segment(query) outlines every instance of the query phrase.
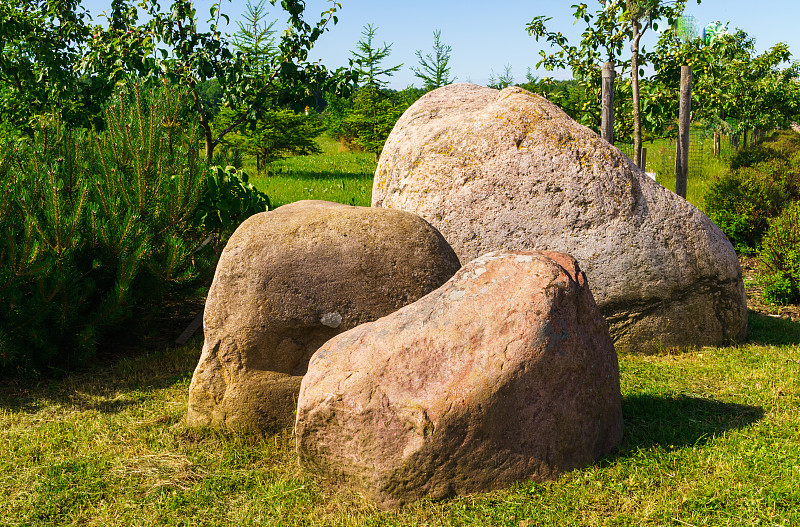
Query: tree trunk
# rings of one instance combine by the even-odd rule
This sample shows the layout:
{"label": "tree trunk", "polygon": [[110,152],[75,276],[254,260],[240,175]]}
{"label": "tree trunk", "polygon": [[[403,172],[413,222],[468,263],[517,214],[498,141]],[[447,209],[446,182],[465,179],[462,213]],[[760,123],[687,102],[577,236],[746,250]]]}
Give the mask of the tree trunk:
{"label": "tree trunk", "polygon": [[603,64],[602,77],[602,91],[601,114],[601,137],[611,144],[614,144],[613,124],[614,112],[614,85],[615,71],[613,62],[607,62]]}
{"label": "tree trunk", "polygon": [[721,152],[721,134],[719,131],[715,131],[714,134],[714,157],[719,157]]}
{"label": "tree trunk", "polygon": [[200,125],[203,129],[204,139],[206,158],[208,165],[211,165],[213,161],[213,157],[214,145],[212,132],[210,124],[206,119],[200,121]]}
{"label": "tree trunk", "polygon": [[682,66],[681,71],[680,90],[679,123],[678,139],[676,143],[676,157],[675,161],[676,185],[676,193],[685,199],[687,190],[688,161],[689,157],[689,139],[690,125],[691,105],[692,71],[691,66]]}
{"label": "tree trunk", "polygon": [[202,101],[194,85],[192,87],[191,94],[194,100],[194,107],[199,118],[198,120],[199,124],[203,130],[205,149],[206,158],[208,165],[212,165],[214,145],[211,126],[208,116],[202,104]]}
{"label": "tree trunk", "polygon": [[639,41],[640,37],[639,30],[640,25],[638,21],[634,20],[632,26],[631,68],[633,109],[633,123],[634,127],[633,136],[634,162],[636,165],[643,169],[641,157],[642,140],[640,106],[639,77],[639,65],[638,61],[639,55]]}

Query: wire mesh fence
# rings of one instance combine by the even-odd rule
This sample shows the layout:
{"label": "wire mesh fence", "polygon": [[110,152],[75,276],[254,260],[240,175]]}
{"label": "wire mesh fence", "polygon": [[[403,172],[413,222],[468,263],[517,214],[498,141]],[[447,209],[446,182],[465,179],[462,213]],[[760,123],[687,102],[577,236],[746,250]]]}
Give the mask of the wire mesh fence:
{"label": "wire mesh fence", "polygon": [[[730,157],[744,144],[743,138],[732,136],[720,136],[719,153],[715,156],[714,133],[698,130],[690,132],[690,141],[687,186],[687,199],[699,207],[702,203],[702,197],[715,176],[719,175],[728,169]],[[676,138],[664,138],[651,141],[644,141],[643,146],[646,150],[646,172],[656,175],[656,180],[662,185],[674,191],[675,187],[675,170]],[[617,143],[616,146],[629,157],[633,159],[633,145],[629,143]]]}

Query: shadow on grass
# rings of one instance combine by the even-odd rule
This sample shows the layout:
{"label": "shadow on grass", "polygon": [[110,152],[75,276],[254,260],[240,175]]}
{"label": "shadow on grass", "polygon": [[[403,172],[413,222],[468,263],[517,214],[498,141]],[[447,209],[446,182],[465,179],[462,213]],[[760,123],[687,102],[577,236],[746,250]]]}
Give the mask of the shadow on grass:
{"label": "shadow on grass", "polygon": [[371,172],[363,171],[337,171],[333,170],[321,171],[306,170],[286,169],[275,169],[260,175],[251,177],[252,180],[268,180],[275,177],[283,177],[297,180],[308,181],[306,180],[336,182],[343,180],[363,181],[372,179],[375,175]]}
{"label": "shadow on grass", "polygon": [[787,318],[774,317],[755,312],[750,310],[748,314],[748,342],[753,344],[772,345],[778,346],[800,344],[800,322],[793,321]]}
{"label": "shadow on grass", "polygon": [[625,430],[623,440],[615,457],[624,457],[638,450],[659,447],[667,450],[671,449],[704,444],[714,437],[728,430],[743,428],[763,419],[764,411],[761,407],[722,402],[701,398],[681,395],[676,397],[642,394],[623,397],[622,406]]}
{"label": "shadow on grass", "polygon": [[0,408],[16,412],[34,413],[48,406],[54,406],[81,411],[97,411],[101,413],[117,413],[131,406],[139,404],[151,397],[151,392],[171,387],[178,383],[189,383],[200,353],[200,341],[196,338],[189,345],[164,351],[147,353],[136,356],[123,356],[108,364],[100,365],[79,373],[70,373],[59,379],[47,379],[32,383],[10,380],[5,380],[0,386]]}

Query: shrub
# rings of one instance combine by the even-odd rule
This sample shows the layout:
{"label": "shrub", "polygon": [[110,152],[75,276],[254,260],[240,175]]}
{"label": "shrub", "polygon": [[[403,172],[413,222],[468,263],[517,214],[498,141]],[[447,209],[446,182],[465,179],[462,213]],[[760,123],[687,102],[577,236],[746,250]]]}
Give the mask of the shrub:
{"label": "shrub", "polygon": [[766,271],[761,277],[764,284],[764,300],[771,303],[786,304],[800,303],[800,201],[795,201],[785,208],[782,213],[770,222],[769,229],[764,237],[761,250],[759,255]]}
{"label": "shrub", "polygon": [[180,119],[186,99],[182,91],[166,88],[147,94],[134,85],[113,99],[105,114],[105,133],[94,135],[66,128],[56,119],[41,122],[32,140],[4,148],[0,165],[0,297],[0,370],[36,372],[77,366],[95,355],[97,340],[131,316],[136,307],[150,305],[172,289],[199,276],[191,256],[201,234],[191,224],[200,196],[204,165],[199,161],[194,123]]}
{"label": "shrub", "polygon": [[800,134],[791,130],[781,130],[774,133],[763,141],[756,145],[738,152],[731,160],[731,168],[736,169],[743,167],[749,167],[770,159],[777,159],[788,161],[792,159],[800,150]]}
{"label": "shrub", "polygon": [[776,217],[787,205],[800,197],[800,135],[794,132],[778,132],[757,146],[739,153],[732,162],[730,171],[714,179],[704,197],[704,208],[706,213],[723,231],[740,254],[752,254],[756,252],[768,227],[770,218]]}
{"label": "shrub", "polygon": [[714,179],[704,197],[705,214],[720,227],[740,254],[751,254],[756,251],[767,228],[769,219],[777,214],[789,199],[789,195],[785,187],[757,168],[742,168],[726,173]]}
{"label": "shrub", "polygon": [[269,210],[270,204],[268,196],[254,187],[249,181],[247,173],[232,166],[224,168],[213,165],[203,183],[201,198],[193,218],[195,225],[203,231],[216,233],[220,239],[231,234],[237,226],[253,214]]}

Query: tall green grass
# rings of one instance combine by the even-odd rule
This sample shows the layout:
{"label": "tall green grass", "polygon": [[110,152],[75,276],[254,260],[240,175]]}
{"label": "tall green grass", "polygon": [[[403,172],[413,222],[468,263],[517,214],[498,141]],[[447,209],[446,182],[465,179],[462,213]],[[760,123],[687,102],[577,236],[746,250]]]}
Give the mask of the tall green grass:
{"label": "tall green grass", "polygon": [[322,150],[322,154],[284,158],[275,161],[268,166],[265,174],[257,174],[253,161],[246,162],[244,167],[252,176],[251,181],[257,188],[267,193],[274,207],[301,200],[324,200],[359,206],[370,206],[373,176],[376,168],[375,156],[371,153],[353,152],[341,149],[339,143],[329,137],[321,136],[318,142]]}

